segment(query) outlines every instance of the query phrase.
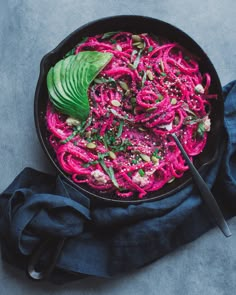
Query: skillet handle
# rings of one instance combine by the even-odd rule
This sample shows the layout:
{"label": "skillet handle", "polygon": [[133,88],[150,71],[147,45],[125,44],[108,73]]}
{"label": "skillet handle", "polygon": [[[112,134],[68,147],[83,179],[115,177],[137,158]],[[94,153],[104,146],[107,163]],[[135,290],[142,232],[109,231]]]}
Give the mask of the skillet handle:
{"label": "skillet handle", "polygon": [[[50,258],[46,266],[45,265],[43,269],[40,269],[39,262],[40,264],[40,259],[44,253],[50,249],[50,246],[55,243],[52,239],[49,238],[41,242],[39,246],[34,250],[29,260],[27,268],[27,274],[31,279],[36,280],[42,280],[48,277],[52,272],[55,267],[56,263],[65,243],[65,239],[60,239],[57,244],[56,248],[52,247],[51,254]],[[38,265],[39,271],[37,268]]]}
{"label": "skillet handle", "polygon": [[215,222],[221,230],[226,237],[230,237],[232,234],[224,217],[213,195],[207,185],[193,164],[190,160],[187,154],[179,140],[175,133],[171,134],[181,152],[189,167],[196,185],[198,188],[201,194],[202,199],[204,200],[209,210],[214,218]]}

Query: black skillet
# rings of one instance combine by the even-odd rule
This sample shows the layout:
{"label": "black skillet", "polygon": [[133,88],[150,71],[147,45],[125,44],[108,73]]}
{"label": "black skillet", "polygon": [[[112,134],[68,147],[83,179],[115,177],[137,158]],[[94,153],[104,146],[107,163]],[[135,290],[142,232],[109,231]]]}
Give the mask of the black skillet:
{"label": "black skillet", "polygon": [[195,167],[200,171],[216,160],[220,137],[222,131],[224,106],[223,103],[222,89],[219,78],[215,69],[208,56],[194,40],[181,30],[163,21],[147,17],[131,15],[126,15],[122,16],[114,16],[101,19],[91,22],[79,28],[68,36],[53,50],[44,56],[41,62],[40,69],[40,73],[35,94],[34,110],[35,118],[36,130],[42,146],[46,154],[61,176],[62,176],[77,189],[89,197],[92,203],[99,201],[108,201],[114,205],[123,206],[121,205],[136,204],[145,201],[154,201],[168,196],[175,193],[191,181],[191,175],[190,171],[186,172],[182,178],[178,179],[171,183],[166,185],[158,191],[149,193],[144,199],[140,200],[136,198],[120,200],[113,194],[106,194],[93,190],[89,186],[75,184],[65,172],[60,168],[53,150],[50,146],[48,140],[48,133],[45,122],[45,117],[46,107],[48,100],[48,93],[46,83],[46,78],[48,70],[70,50],[84,37],[106,32],[119,30],[124,31],[130,31],[136,33],[141,33],[146,32],[154,34],[157,36],[162,36],[170,41],[177,42],[194,54],[200,58],[199,62],[200,72],[208,72],[212,78],[212,82],[210,92],[218,95],[218,100],[212,100],[211,121],[211,128],[205,149],[199,156],[195,157],[194,162]]}

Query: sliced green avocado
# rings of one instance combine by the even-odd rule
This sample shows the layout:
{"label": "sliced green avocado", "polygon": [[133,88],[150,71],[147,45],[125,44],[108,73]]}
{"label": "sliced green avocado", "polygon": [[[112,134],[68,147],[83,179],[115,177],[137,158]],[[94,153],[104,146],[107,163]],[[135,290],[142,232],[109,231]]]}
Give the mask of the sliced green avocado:
{"label": "sliced green avocado", "polygon": [[74,55],[72,55],[67,58],[64,59],[62,64],[61,71],[61,77],[63,88],[66,89],[67,93],[71,96],[75,97],[76,95],[76,93],[73,87],[70,82],[70,79],[66,78],[70,70],[71,65],[73,64],[76,56]]}
{"label": "sliced green avocado", "polygon": [[87,94],[89,86],[94,79],[102,69],[106,66],[113,56],[111,53],[105,53],[94,51],[85,51],[73,56],[69,56],[64,59],[57,62],[55,66],[50,69],[47,76],[47,85],[50,96],[50,100],[59,111],[84,122],[88,117],[90,108],[88,96]]}
{"label": "sliced green avocado", "polygon": [[[61,85],[63,89],[63,90],[67,96],[74,98],[76,96],[74,92],[69,88],[67,82],[66,84],[67,79],[65,78],[66,76],[66,70],[68,65],[70,61],[70,58],[66,59],[61,60],[60,71],[60,77]],[[55,71],[57,64],[56,64],[54,68],[54,72]]]}

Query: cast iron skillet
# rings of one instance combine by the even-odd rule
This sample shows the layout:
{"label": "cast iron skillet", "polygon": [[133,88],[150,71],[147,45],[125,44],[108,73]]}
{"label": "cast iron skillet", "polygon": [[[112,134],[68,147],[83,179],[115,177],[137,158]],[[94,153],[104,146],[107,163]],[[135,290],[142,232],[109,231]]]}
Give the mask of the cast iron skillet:
{"label": "cast iron skillet", "polygon": [[93,190],[86,185],[76,185],[70,178],[60,167],[56,159],[55,154],[48,141],[48,133],[45,122],[46,107],[48,99],[48,93],[46,83],[46,77],[49,69],[80,41],[84,37],[106,32],[119,30],[124,31],[130,31],[134,33],[141,33],[146,32],[165,37],[170,41],[175,41],[177,42],[200,58],[199,64],[201,72],[208,72],[212,78],[212,82],[210,92],[218,94],[218,100],[212,100],[211,123],[212,124],[205,149],[200,155],[195,158],[194,163],[197,169],[201,171],[216,160],[217,156],[220,137],[223,126],[223,113],[224,109],[223,100],[222,89],[218,75],[213,65],[207,55],[195,41],[185,33],[174,26],[160,20],[143,16],[130,15],[114,16],[93,21],[79,28],[68,36],[53,50],[44,56],[40,65],[40,73],[35,93],[34,110],[36,128],[39,139],[46,154],[59,173],[71,184],[80,191],[90,198],[91,202],[104,201],[108,201],[116,205],[125,205],[139,203],[145,201],[151,201],[170,196],[182,188],[191,181],[191,175],[189,171],[184,174],[184,176],[165,186],[161,189],[155,192],[148,193],[146,197],[141,200],[136,198],[120,200],[113,194],[106,194]]}

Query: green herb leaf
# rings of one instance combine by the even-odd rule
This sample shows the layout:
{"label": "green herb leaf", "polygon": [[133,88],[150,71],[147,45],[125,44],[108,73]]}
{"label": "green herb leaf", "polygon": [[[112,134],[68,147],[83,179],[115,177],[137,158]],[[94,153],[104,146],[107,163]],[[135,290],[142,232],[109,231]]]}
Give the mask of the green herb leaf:
{"label": "green herb leaf", "polygon": [[66,138],[66,139],[60,141],[60,143],[64,144],[68,142],[73,138],[80,132],[80,128],[79,128],[75,130],[74,130],[71,135]]}
{"label": "green herb leaf", "polygon": [[98,164],[100,162],[97,160],[93,160],[95,161],[91,161],[82,165],[83,167],[87,168],[92,165]]}
{"label": "green herb leaf", "polygon": [[148,48],[148,52],[152,52],[153,50],[153,46],[151,46]]}
{"label": "green herb leaf", "polygon": [[161,76],[165,77],[166,75],[167,74],[163,72],[159,73],[161,74]]}
{"label": "green herb leaf", "polygon": [[152,156],[156,157],[157,159],[161,159],[161,156],[159,156],[159,150],[157,147],[152,154]]}
{"label": "green herb leaf", "polygon": [[121,135],[123,130],[124,122],[125,121],[121,120],[120,123],[116,137],[117,138],[119,138]]}
{"label": "green herb leaf", "polygon": [[102,158],[99,162],[103,169],[107,174],[110,178],[115,187],[119,188],[119,186],[115,177],[113,168],[111,167],[108,168],[105,163],[103,159]]}
{"label": "green herb leaf", "polygon": [[120,32],[121,31],[110,31],[112,32],[108,32],[104,33],[102,37],[100,38],[103,39],[107,39],[111,37]]}
{"label": "green herb leaf", "polygon": [[143,169],[139,169],[138,172],[141,177],[142,177],[146,174],[145,173]]}
{"label": "green herb leaf", "polygon": [[94,81],[96,84],[100,84],[107,83],[115,82],[115,80],[114,79],[110,77],[107,79],[103,77],[99,77],[101,78],[95,78]]}
{"label": "green herb leaf", "polygon": [[205,130],[204,124],[205,123],[201,122],[198,124],[197,133],[200,137],[203,137]]}

